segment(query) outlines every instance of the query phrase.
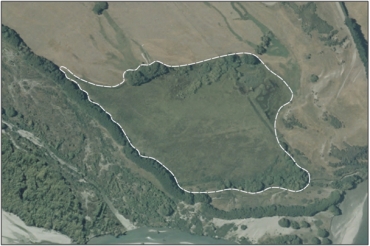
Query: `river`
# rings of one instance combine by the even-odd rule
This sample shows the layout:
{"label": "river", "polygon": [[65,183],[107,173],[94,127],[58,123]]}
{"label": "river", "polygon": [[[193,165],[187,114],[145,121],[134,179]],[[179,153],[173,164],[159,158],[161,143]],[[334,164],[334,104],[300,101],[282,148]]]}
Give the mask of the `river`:
{"label": "river", "polygon": [[333,236],[333,244],[368,244],[368,180],[360,184],[356,189],[348,191],[346,195],[343,202],[339,206],[342,212],[342,215],[334,217],[332,221],[331,227],[331,231]]}
{"label": "river", "polygon": [[148,244],[234,244],[236,243],[220,239],[216,239],[211,237],[195,235],[175,229],[168,229],[148,228],[144,227],[138,229],[132,230],[127,232],[127,234],[119,237],[116,237],[109,235],[93,238],[87,243],[90,244]]}

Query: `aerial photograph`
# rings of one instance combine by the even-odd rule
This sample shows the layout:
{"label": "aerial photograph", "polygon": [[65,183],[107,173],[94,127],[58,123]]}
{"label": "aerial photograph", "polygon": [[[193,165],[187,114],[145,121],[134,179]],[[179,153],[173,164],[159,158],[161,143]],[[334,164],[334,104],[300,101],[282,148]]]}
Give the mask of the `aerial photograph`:
{"label": "aerial photograph", "polygon": [[368,184],[369,107],[368,58],[369,2],[276,2],[124,1],[101,2],[1,1],[1,244],[88,244],[99,245],[122,244],[216,244],[298,245],[303,244],[369,245]]}

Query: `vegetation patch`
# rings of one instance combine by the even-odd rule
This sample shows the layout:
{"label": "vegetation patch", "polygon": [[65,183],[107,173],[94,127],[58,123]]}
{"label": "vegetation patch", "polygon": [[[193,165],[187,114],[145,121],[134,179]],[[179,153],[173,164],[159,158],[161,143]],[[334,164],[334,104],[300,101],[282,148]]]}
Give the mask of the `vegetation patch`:
{"label": "vegetation patch", "polygon": [[[345,167],[353,168],[353,170],[367,168],[368,152],[368,146],[352,146],[346,143],[344,143],[346,148],[340,149],[334,145],[331,146],[331,149],[329,155],[330,155],[338,159],[339,159],[339,161],[334,163],[335,162],[329,162],[329,166],[336,167],[342,167],[347,168]],[[340,175],[346,174],[346,172],[338,171],[342,169],[340,169],[333,173],[337,172],[336,176],[342,176]]]}
{"label": "vegetation patch", "polygon": [[282,120],[285,127],[289,129],[293,129],[294,127],[295,126],[303,129],[307,129],[307,127],[302,124],[302,123],[298,121],[298,118],[297,120],[293,114],[292,116],[291,116],[286,119],[283,118]]}
{"label": "vegetation patch", "polygon": [[320,41],[322,41],[325,43],[323,44],[330,47],[333,46],[342,46],[347,39],[348,37],[346,36],[341,39],[339,39],[336,35],[338,32],[338,30],[333,30],[328,34],[324,34],[319,37]]}
{"label": "vegetation patch", "polygon": [[209,204],[202,204],[202,211],[205,217],[211,219],[213,218],[228,219],[230,220],[240,218],[258,218],[276,216],[287,216],[291,217],[304,216],[313,216],[319,212],[327,210],[330,206],[338,204],[343,200],[343,194],[337,191],[333,191],[328,198],[320,200],[316,200],[312,203],[305,206],[300,206],[296,205],[290,206],[273,205],[262,207],[252,207],[246,206],[242,208],[233,210],[228,212],[214,208]]}
{"label": "vegetation patch", "polygon": [[336,129],[342,128],[343,126],[343,124],[339,119],[332,115],[329,115],[329,123]]}
{"label": "vegetation patch", "polygon": [[345,3],[340,1],[340,5],[346,17],[345,18],[345,23],[349,29],[352,36],[356,45],[356,47],[359,53],[360,58],[364,65],[366,74],[368,77],[368,42],[365,37],[361,30],[361,26],[359,25],[355,19],[349,17],[347,8],[345,7]]}
{"label": "vegetation patch", "polygon": [[108,9],[108,2],[96,2],[93,8],[93,12],[98,15],[101,15],[102,14],[104,10]]}
{"label": "vegetation patch", "polygon": [[302,228],[309,228],[310,226],[310,224],[306,221],[301,221],[300,226]]}
{"label": "vegetation patch", "polygon": [[310,79],[310,81],[314,83],[318,81],[319,77],[316,75],[315,74],[311,74]]}
{"label": "vegetation patch", "polygon": [[290,227],[296,230],[300,229],[299,223],[295,221],[291,221]]}
{"label": "vegetation patch", "polygon": [[[345,148],[341,149],[332,144],[329,155],[334,157],[338,159],[338,162],[329,162],[329,166],[336,168],[333,173],[336,178],[331,184],[332,188],[343,190],[348,190],[353,189],[360,183],[368,178],[368,146],[352,146],[345,143]],[[339,211],[333,211],[333,213],[337,213]]]}
{"label": "vegetation patch", "polygon": [[225,237],[226,235],[234,225],[235,224],[225,224],[223,225],[219,228],[217,230],[217,235],[221,237]]}
{"label": "vegetation patch", "polygon": [[311,240],[311,243],[316,245],[321,244],[321,240],[319,238],[315,237],[314,236]]}
{"label": "vegetation patch", "polygon": [[283,4],[288,6],[293,9],[293,11],[297,14],[299,19],[300,19],[302,24],[301,25],[302,29],[305,33],[310,34],[313,30],[317,30],[319,34],[329,34],[333,29],[333,27],[326,22],[326,21],[322,19],[317,15],[316,11],[317,5],[313,2],[309,2],[309,3],[298,6],[296,3],[292,2],[284,2]]}
{"label": "vegetation patch", "polygon": [[279,220],[278,223],[281,227],[283,227],[288,228],[289,227],[291,223],[289,219],[283,218]]}
{"label": "vegetation patch", "polygon": [[302,240],[299,236],[295,235],[286,235],[282,236],[273,237],[263,240],[259,241],[259,244],[271,244],[276,245],[289,244],[293,244],[297,245],[298,244],[302,244]]}
{"label": "vegetation patch", "polygon": [[[20,138],[8,131],[7,133],[2,135],[2,207],[5,211],[13,213],[17,215],[29,226],[35,226],[58,231],[70,237],[76,243],[87,243],[91,234],[109,233],[115,235],[122,235],[126,230],[113,215],[105,203],[100,200],[99,197],[91,198],[89,204],[89,208],[85,207],[79,191],[75,187],[74,180],[75,176],[65,172],[59,163],[49,155],[45,154],[44,150],[40,148],[25,138]],[[80,187],[90,189],[92,188],[81,184]],[[17,147],[15,147],[14,138],[17,143]],[[14,184],[14,180],[19,180],[15,183]]]}
{"label": "vegetation patch", "polygon": [[332,244],[332,241],[330,239],[326,238],[322,238],[321,242],[323,245],[327,245]]}
{"label": "vegetation patch", "polygon": [[324,229],[320,229],[319,227],[317,234],[319,237],[324,238],[328,237],[329,236],[329,232]]}
{"label": "vegetation patch", "polygon": [[199,191],[220,189],[233,187],[250,191],[258,191],[274,185],[296,190],[304,187],[308,180],[307,173],[298,168],[290,158],[283,153],[276,142],[273,125],[278,108],[290,99],[291,93],[284,83],[264,67],[257,58],[251,55],[232,55],[193,65],[181,67],[167,67],[156,61],[149,66],[141,66],[135,71],[125,71],[126,84],[114,89],[104,89],[81,82],[81,86],[88,91],[92,99],[104,107],[123,127],[133,143],[143,154],[158,159],[174,173],[181,186],[205,187]]}
{"label": "vegetation patch", "polygon": [[241,20],[249,20],[254,22],[260,29],[264,34],[261,38],[262,43],[258,45],[252,44],[247,41],[248,44],[255,48],[256,52],[261,55],[266,52],[269,55],[273,56],[277,56],[288,57],[289,53],[287,49],[275,35],[262,23],[247,11],[247,9],[239,2],[230,2],[232,7],[239,15]]}

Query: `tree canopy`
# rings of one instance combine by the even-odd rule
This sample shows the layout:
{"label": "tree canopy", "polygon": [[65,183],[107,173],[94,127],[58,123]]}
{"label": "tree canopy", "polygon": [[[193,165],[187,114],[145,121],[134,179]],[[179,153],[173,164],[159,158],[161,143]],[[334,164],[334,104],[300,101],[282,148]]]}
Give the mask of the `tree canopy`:
{"label": "tree canopy", "polygon": [[104,10],[108,9],[108,2],[100,1],[102,2],[96,2],[93,8],[93,12],[98,15],[101,15],[102,14]]}

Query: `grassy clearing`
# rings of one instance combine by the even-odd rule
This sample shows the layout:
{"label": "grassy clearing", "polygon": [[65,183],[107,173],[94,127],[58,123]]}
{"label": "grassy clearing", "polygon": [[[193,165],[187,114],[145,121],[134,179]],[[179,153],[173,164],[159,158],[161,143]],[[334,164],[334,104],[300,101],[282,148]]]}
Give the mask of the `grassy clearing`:
{"label": "grassy clearing", "polygon": [[296,95],[297,91],[300,87],[301,71],[301,69],[298,63],[295,62],[294,63],[292,59],[291,60],[290,59],[286,65],[285,65],[281,63],[279,64],[281,68],[283,68],[284,79],[289,85],[293,91],[294,95]]}
{"label": "grassy clearing", "polygon": [[227,26],[228,30],[240,41],[247,43],[249,45],[254,48],[256,47],[256,44],[253,43],[248,40],[243,40],[243,38],[237,33],[233,29],[230,25],[228,21],[227,22],[227,18],[223,15],[221,11],[219,10],[214,6],[210,3],[208,2],[204,2],[205,5],[211,8],[212,8],[221,15],[224,21]]}
{"label": "grassy clearing", "polygon": [[290,99],[290,93],[287,87],[261,64],[251,64],[250,56],[231,56],[187,67],[166,69],[157,63],[147,67],[141,67],[138,71],[126,73],[127,82],[116,89],[106,89],[82,83],[82,87],[89,92],[92,99],[102,105],[125,130],[133,144],[144,154],[155,157],[167,166],[176,176],[180,185],[204,187],[211,189],[229,187],[235,187],[251,191],[260,190],[271,185],[281,185],[288,188],[297,189],[305,185],[305,174],[286,157],[276,142],[272,126],[278,108]]}
{"label": "grassy clearing", "polygon": [[116,41],[112,41],[107,34],[107,31],[103,25],[101,20],[99,20],[100,30],[100,32],[105,39],[106,40],[107,40],[109,44],[121,53],[125,59],[126,60],[118,59],[121,64],[121,68],[122,67],[122,63],[126,66],[128,67],[133,66],[140,63],[135,57],[132,52],[130,39],[128,39],[122,30],[112,18],[107,11],[103,11],[102,15],[106,18],[105,19],[109,25],[114,31],[116,34],[115,39],[116,37]]}
{"label": "grassy clearing", "polygon": [[289,53],[289,52],[284,45],[282,45],[280,41],[279,41],[276,37],[272,38],[270,47],[267,50],[266,54],[267,54],[271,56],[275,56],[288,57]]}

